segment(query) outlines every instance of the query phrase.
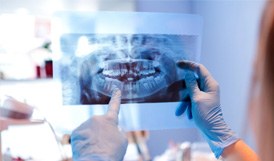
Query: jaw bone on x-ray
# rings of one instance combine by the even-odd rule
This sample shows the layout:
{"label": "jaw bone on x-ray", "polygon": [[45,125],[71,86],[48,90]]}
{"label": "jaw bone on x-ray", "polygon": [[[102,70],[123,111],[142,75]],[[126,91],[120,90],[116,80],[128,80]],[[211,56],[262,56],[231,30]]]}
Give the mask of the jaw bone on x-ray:
{"label": "jaw bone on x-ray", "polygon": [[[84,104],[105,103],[103,97],[110,97],[112,89],[115,86],[122,90],[122,102],[162,102],[179,101],[179,91],[174,91],[175,89],[169,89],[173,83],[177,82],[177,71],[175,61],[173,57],[177,47],[178,49],[181,46],[173,46],[171,43],[182,37],[175,35],[161,35],[136,34],[132,35],[89,35],[88,38],[94,40],[94,43],[90,43],[90,48],[96,47],[85,57],[81,63],[81,68],[79,80],[80,86],[80,102]],[[171,49],[175,47],[175,51]]]}
{"label": "jaw bone on x-ray", "polygon": [[[63,105],[84,106],[98,108],[108,104],[111,96],[112,89],[116,87],[120,88],[122,92],[122,98],[121,113],[123,121],[119,124],[129,130],[152,129],[175,128],[181,127],[188,124],[174,116],[174,112],[180,101],[184,100],[187,95],[183,82],[185,71],[176,67],[176,62],[183,59],[186,60],[199,61],[201,41],[202,22],[200,17],[195,15],[185,14],[152,13],[124,12],[101,12],[97,13],[85,12],[61,12],[56,14],[53,20],[53,49],[55,54],[61,56],[54,63],[54,74],[55,78],[60,78],[62,86]],[[166,118],[157,121],[153,121],[153,118]],[[154,113],[154,117],[147,117],[149,113]],[[157,113],[155,113],[155,107],[157,107]]]}
{"label": "jaw bone on x-ray", "polygon": [[[62,35],[61,41],[61,45],[71,44],[75,44],[74,50],[75,56],[70,56],[71,62],[61,67],[74,71],[78,71],[75,74],[71,73],[69,75],[75,75],[74,78],[68,79],[68,73],[63,78],[63,83],[68,84],[64,87],[78,86],[74,92],[79,92],[79,96],[69,99],[78,98],[72,102],[83,104],[107,104],[111,96],[111,92],[114,87],[118,87],[122,92],[122,103],[160,102],[172,102],[184,99],[184,89],[180,75],[183,75],[176,66],[176,60],[185,59],[189,58],[186,53],[185,45],[190,49],[195,47],[194,45],[197,40],[195,36],[159,34],[74,34]],[[71,92],[67,93],[65,88],[63,96],[70,97]],[[75,55],[81,55],[78,57]],[[61,74],[65,74],[63,71]]]}

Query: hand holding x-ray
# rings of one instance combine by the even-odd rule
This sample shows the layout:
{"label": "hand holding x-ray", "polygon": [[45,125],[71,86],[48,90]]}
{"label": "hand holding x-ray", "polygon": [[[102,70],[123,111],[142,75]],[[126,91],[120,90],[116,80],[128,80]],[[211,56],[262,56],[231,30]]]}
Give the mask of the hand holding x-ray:
{"label": "hand holding x-ray", "polygon": [[118,116],[120,108],[121,95],[121,91],[118,89],[114,89],[111,99],[109,103],[109,108],[106,114],[101,116],[95,116],[91,118],[82,124],[76,129],[73,132],[71,136],[71,140],[73,155],[73,159],[76,161],[89,161],[102,160],[121,161],[125,154],[127,147],[127,140],[124,134],[117,128],[118,122]]}
{"label": "hand holding x-ray", "polygon": [[[225,147],[226,147],[237,141],[238,139],[233,131],[229,127],[224,120],[220,104],[220,93],[219,86],[217,82],[211,75],[207,69],[201,64],[196,63],[188,61],[178,61],[178,66],[189,71],[185,76],[186,86],[188,90],[189,96],[192,102],[189,104],[182,103],[180,107],[177,109],[176,114],[180,115],[187,111],[189,118],[193,119],[198,128],[202,131],[211,149],[214,153],[217,158],[221,155]],[[199,79],[198,83],[194,74],[197,74]]]}

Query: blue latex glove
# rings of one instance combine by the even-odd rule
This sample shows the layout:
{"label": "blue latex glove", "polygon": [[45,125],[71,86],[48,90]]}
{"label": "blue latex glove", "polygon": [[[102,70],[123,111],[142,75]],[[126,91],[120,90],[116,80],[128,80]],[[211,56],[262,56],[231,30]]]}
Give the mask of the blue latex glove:
{"label": "blue latex glove", "polygon": [[86,121],[77,128],[73,132],[71,136],[71,141],[73,156],[73,161],[122,161],[124,157],[127,147],[128,143],[126,138],[124,134],[120,132],[117,126],[118,122],[118,116],[120,107],[121,97],[121,90],[115,89],[112,95],[112,97],[109,103],[109,107],[108,111],[105,115],[99,116],[95,116]]}
{"label": "blue latex glove", "polygon": [[[216,80],[212,77],[207,69],[203,65],[188,61],[181,61],[177,63],[179,67],[187,70],[185,78],[186,87],[188,91],[191,100],[191,104],[187,104],[182,103],[177,110],[176,113],[177,116],[183,114],[186,110],[189,118],[193,119],[198,128],[202,131],[211,149],[218,159],[222,153],[224,148],[232,144],[238,140],[233,131],[229,128],[227,124],[225,123],[220,105],[220,95],[219,86]],[[199,79],[199,87],[196,79],[195,74],[197,74]]]}

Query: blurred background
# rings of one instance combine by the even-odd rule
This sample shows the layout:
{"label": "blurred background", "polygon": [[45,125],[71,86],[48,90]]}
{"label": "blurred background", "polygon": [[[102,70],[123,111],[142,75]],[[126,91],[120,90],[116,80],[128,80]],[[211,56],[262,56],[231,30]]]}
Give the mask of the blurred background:
{"label": "blurred background", "polygon": [[[60,83],[52,78],[52,59],[54,55],[51,49],[51,17],[54,12],[67,10],[80,11],[109,11],[150,12],[164,12],[197,14],[202,16],[204,22],[202,44],[201,63],[205,65],[220,84],[221,90],[221,102],[225,120],[237,134],[254,147],[253,142],[246,125],[248,116],[247,105],[248,93],[253,91],[249,89],[249,82],[252,71],[252,65],[257,46],[257,40],[261,16],[264,6],[265,0],[191,0],[77,0],[0,0],[0,95],[10,95],[19,100],[24,101],[38,108],[40,112],[35,113],[37,118],[45,117],[52,125],[60,142],[64,139],[61,146],[57,143],[54,135],[47,124],[23,126],[13,126],[1,133],[2,139],[2,152],[30,160],[41,160],[52,161],[59,160],[63,156],[71,156],[69,144],[65,144],[66,136],[70,134],[72,129],[79,125],[81,118],[89,116],[89,110],[85,108],[80,109],[61,107],[61,94]],[[194,127],[184,129],[175,129],[147,131],[145,136],[147,148],[151,159],[163,154],[174,145],[187,142],[196,143],[204,141],[199,132]],[[136,153],[128,152],[128,160],[136,160]]]}

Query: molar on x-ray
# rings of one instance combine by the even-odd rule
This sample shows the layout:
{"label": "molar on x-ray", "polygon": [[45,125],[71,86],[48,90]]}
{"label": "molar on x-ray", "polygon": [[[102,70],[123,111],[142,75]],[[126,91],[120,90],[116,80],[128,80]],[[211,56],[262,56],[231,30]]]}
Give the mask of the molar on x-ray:
{"label": "molar on x-ray", "polygon": [[[71,97],[69,105],[73,102],[76,104],[103,104],[108,103],[113,88],[118,87],[122,92],[122,103],[143,102],[170,102],[179,101],[184,97],[182,93],[184,90],[180,81],[183,75],[183,71],[176,67],[176,61],[182,59],[191,59],[192,54],[195,50],[196,36],[176,35],[154,34],[85,34],[71,34],[65,35],[61,38],[61,45],[66,56],[70,54],[71,63],[65,64],[62,68],[69,66],[76,74],[71,73],[71,81],[65,75],[63,78],[63,91],[66,91],[68,87],[74,86],[73,91],[67,93],[63,92],[63,96],[67,97]],[[79,92],[79,96],[71,96],[73,92]]]}

